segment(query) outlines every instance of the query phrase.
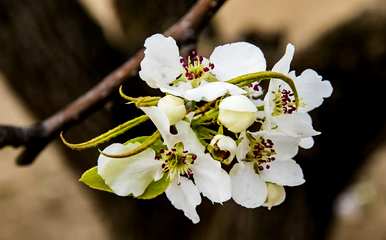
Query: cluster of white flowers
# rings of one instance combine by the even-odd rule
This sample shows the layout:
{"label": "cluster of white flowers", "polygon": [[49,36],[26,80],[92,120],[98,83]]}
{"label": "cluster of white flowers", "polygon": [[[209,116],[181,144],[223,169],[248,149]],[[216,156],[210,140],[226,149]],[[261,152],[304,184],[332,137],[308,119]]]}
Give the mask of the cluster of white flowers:
{"label": "cluster of white flowers", "polygon": [[[314,142],[312,137],[321,133],[313,129],[311,117],[308,112],[321,105],[324,99],[331,95],[332,89],[329,81],[323,80],[314,70],[308,69],[297,75],[289,67],[294,54],[294,46],[289,43],[283,57],[276,63],[271,71],[266,71],[266,62],[262,51],[255,45],[245,42],[237,42],[216,47],[208,59],[193,52],[187,57],[180,57],[178,46],[173,38],[156,34],[145,40],[145,56],[141,64],[140,76],[150,87],[159,89],[166,95],[153,106],[140,107],[155,125],[162,139],[158,147],[148,147],[135,155],[123,156],[140,145],[141,141],[124,144],[115,143],[104,149],[98,160],[97,172],[112,192],[120,196],[131,196],[145,199],[144,194],[155,188],[160,189],[154,196],[165,192],[170,202],[194,223],[200,222],[196,209],[201,202],[201,194],[216,203],[222,203],[232,198],[239,205],[249,208],[264,206],[269,209],[282,203],[285,198],[284,186],[296,186],[305,183],[301,167],[293,160],[299,148],[311,148]],[[290,82],[278,78],[266,77],[253,81],[254,76],[258,76],[262,72],[267,73],[271,72],[294,81]],[[224,165],[228,166],[229,171],[222,169]]]}

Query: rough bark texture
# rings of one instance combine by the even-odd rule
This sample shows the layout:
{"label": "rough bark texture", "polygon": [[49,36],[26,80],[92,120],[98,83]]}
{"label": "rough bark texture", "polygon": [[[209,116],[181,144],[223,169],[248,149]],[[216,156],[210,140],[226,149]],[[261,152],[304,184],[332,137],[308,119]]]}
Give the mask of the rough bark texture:
{"label": "rough bark texture", "polygon": [[[383,64],[386,60],[385,35],[386,18],[367,13],[333,30],[296,57],[296,69],[311,66],[331,81],[335,88],[334,96],[319,110],[313,113],[316,128],[325,133],[317,139],[316,147],[311,151],[305,151],[300,158],[308,181],[305,186],[289,190],[286,203],[269,212],[265,209],[244,209],[230,202],[220,206],[214,206],[206,200],[200,207],[201,224],[193,225],[163,197],[150,201],[138,201],[128,198],[121,198],[103,193],[90,192],[99,206],[100,212],[111,230],[111,239],[153,239],[162,237],[175,239],[323,239],[332,216],[332,205],[336,196],[349,182],[364,161],[366,155],[376,144],[373,140],[384,128],[385,116],[381,113],[386,74]],[[88,89],[123,61],[125,54],[111,48],[104,38],[100,30],[75,1],[20,0],[16,1],[0,1],[0,68],[28,107],[40,118],[45,118]],[[184,12],[189,5],[170,1],[155,1],[150,0],[133,3],[129,1],[117,0],[118,9],[129,38],[127,47],[132,53],[148,34],[162,30]],[[80,130],[83,136],[91,136],[136,113],[125,105],[111,104],[67,135],[76,142]],[[69,153],[69,163],[76,176],[94,163],[97,152],[92,151]],[[144,85],[133,79],[134,85],[129,87],[128,91],[137,94],[146,92]],[[256,42],[261,46],[263,37]],[[357,100],[358,95],[365,100]],[[254,39],[252,34],[247,39]]]}

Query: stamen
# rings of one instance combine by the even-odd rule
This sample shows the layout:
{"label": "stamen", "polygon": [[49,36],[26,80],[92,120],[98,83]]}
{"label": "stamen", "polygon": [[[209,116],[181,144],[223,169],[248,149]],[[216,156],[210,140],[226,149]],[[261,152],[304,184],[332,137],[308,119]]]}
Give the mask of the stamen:
{"label": "stamen", "polygon": [[270,167],[271,166],[265,164],[275,161],[275,158],[276,152],[274,148],[274,144],[272,140],[270,139],[266,139],[260,136],[260,137],[255,138],[251,139],[250,146],[250,150],[247,154],[246,159],[246,161],[250,162],[254,162],[256,172],[264,170],[264,168],[269,169]]}
{"label": "stamen", "polygon": [[274,117],[275,116],[283,114],[291,114],[296,111],[296,101],[293,92],[289,90],[283,89],[282,90],[280,86],[278,90],[273,92],[274,96],[274,100],[275,106],[273,113]]}
{"label": "stamen", "polygon": [[183,149],[183,145],[178,145],[178,144],[169,150],[164,150],[163,148],[162,154],[160,150],[160,160],[163,161],[162,168],[163,172],[167,173],[169,178],[172,179],[176,177],[183,176],[190,177],[192,176],[191,167],[193,163],[197,158],[197,155],[189,152]]}
{"label": "stamen", "polygon": [[214,64],[205,62],[203,57],[197,54],[196,50],[192,50],[188,56],[180,59],[180,62],[185,71],[184,75],[186,80],[191,81],[191,80],[200,79],[204,74],[209,72],[210,70],[214,68]]}

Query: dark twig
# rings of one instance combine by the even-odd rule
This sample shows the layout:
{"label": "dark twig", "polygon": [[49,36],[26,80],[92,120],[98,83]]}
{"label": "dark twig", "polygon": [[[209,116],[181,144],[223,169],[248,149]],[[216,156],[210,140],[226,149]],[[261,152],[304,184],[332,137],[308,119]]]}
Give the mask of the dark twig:
{"label": "dark twig", "polygon": [[[137,74],[139,65],[144,55],[142,48],[126,62],[104,78],[101,82],[60,111],[38,124],[28,127],[4,126],[0,126],[0,147],[8,146],[21,147],[25,148],[23,152],[17,157],[17,163],[21,165],[30,164],[52,139],[56,138],[60,131],[64,131],[87,117],[91,113],[97,110],[107,101],[114,91],[116,91],[126,78]],[[197,36],[208,23],[212,17],[224,3],[227,0],[199,0],[182,18],[163,33],[176,39],[180,43],[190,43],[195,42]]]}

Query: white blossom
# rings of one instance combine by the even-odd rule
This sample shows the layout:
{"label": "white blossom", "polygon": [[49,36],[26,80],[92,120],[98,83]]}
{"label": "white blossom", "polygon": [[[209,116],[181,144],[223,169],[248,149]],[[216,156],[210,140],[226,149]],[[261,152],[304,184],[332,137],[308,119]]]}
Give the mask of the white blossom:
{"label": "white blossom", "polygon": [[188,100],[201,101],[212,101],[217,98],[226,94],[235,95],[245,94],[247,92],[232,84],[225,82],[230,79],[241,75],[265,70],[266,64],[264,57],[260,49],[252,44],[244,42],[231,43],[216,47],[208,60],[194,53],[187,58],[180,57],[178,47],[174,39],[170,37],[166,37],[160,34],[155,34],[145,40],[145,56],[141,63],[140,77],[152,88],[158,88],[163,92],[182,97]]}
{"label": "white blossom", "polygon": [[[303,173],[300,167],[292,158],[296,155],[298,150],[299,138],[284,135],[279,132],[269,131],[262,131],[251,133],[243,132],[240,137],[240,142],[238,146],[238,151],[236,155],[239,162],[234,165],[230,172],[232,184],[232,197],[236,203],[248,208],[254,208],[265,205],[271,207],[276,204],[270,204],[269,194],[273,194],[267,188],[267,183],[273,183],[282,186],[296,186],[304,183]],[[275,203],[281,202],[278,199]]]}
{"label": "white blossom", "polygon": [[[143,107],[142,110],[151,118],[153,122],[160,131],[163,138],[168,147],[161,156],[162,168],[163,172],[168,175],[172,182],[165,192],[171,202],[176,208],[184,211],[185,215],[195,223],[199,222],[199,218],[195,208],[201,202],[200,193],[201,193],[213,202],[220,203],[227,201],[231,198],[231,187],[230,178],[226,171],[221,168],[221,164],[210,156],[205,150],[204,146],[200,142],[187,121],[180,121],[175,124],[177,132],[175,136],[168,131],[170,125],[164,112],[155,107]],[[167,154],[172,154],[174,158],[169,158]],[[194,179],[194,184],[191,180]]]}

